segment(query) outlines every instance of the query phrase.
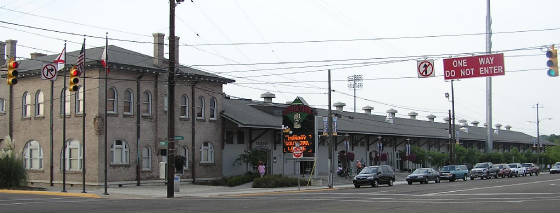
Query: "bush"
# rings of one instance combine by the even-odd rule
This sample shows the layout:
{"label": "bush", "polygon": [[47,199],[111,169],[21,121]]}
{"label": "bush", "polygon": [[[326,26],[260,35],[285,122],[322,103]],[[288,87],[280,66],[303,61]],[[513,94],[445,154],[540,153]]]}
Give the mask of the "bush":
{"label": "bush", "polygon": [[[261,178],[255,178],[252,187],[255,188],[269,188],[284,187],[297,186],[298,184],[298,178],[286,177],[279,175],[269,175]],[[305,181],[303,180],[299,180],[303,183]]]}
{"label": "bush", "polygon": [[252,173],[248,172],[247,174],[241,175],[236,176],[224,177],[220,179],[211,181],[206,183],[201,182],[200,184],[206,185],[223,186],[229,186],[231,187],[240,185],[251,182],[255,178],[258,176],[256,173]]}
{"label": "bush", "polygon": [[26,173],[22,160],[13,156],[6,156],[0,160],[0,188],[9,188],[20,187],[26,185],[27,178]]}

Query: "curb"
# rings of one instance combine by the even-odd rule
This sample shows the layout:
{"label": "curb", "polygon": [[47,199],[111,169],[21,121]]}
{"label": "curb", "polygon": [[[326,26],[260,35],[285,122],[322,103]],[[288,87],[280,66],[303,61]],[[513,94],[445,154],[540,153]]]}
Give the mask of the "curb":
{"label": "curb", "polygon": [[259,192],[243,193],[226,195],[222,195],[220,196],[229,197],[243,197],[248,196],[246,197],[263,195],[280,194],[284,194],[301,193],[310,192],[329,191],[333,191],[341,188],[320,188],[318,189],[312,189],[292,190],[279,191]]}
{"label": "curb", "polygon": [[43,195],[57,196],[74,197],[93,198],[102,198],[102,197],[96,194],[86,193],[75,193],[61,192],[41,191],[21,190],[0,190],[0,193],[11,194],[24,194]]}

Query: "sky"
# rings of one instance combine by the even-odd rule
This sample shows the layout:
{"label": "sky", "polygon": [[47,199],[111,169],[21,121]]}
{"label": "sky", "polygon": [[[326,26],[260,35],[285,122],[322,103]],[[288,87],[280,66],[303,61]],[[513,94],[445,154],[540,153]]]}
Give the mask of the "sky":
{"label": "sky", "polygon": [[[397,109],[397,117],[408,117],[409,112],[416,111],[420,120],[431,114],[437,115],[436,120],[442,122],[452,104],[443,94],[450,93],[450,82],[443,79],[443,58],[486,54],[486,0],[363,1],[355,0],[336,1],[324,0],[236,0],[206,1],[195,0],[183,2],[176,7],[176,35],[180,37],[179,60],[181,64],[236,80],[224,87],[224,92],[230,96],[259,100],[262,93],[271,92],[276,95],[274,102],[283,103],[301,96],[314,107],[327,108],[327,68],[332,72],[332,101],[346,103],[345,111],[354,111],[352,91],[347,84],[348,75],[363,75],[363,87],[356,91],[356,110],[360,113],[365,105],[374,107],[373,113],[384,115],[389,108]],[[491,0],[492,32],[492,53],[505,53],[505,75],[492,78],[493,124],[511,125],[513,130],[536,136],[536,104],[539,103],[540,134],[559,134],[560,120],[559,77],[551,78],[546,75],[546,47],[559,44],[560,26],[552,12],[547,12],[547,8],[560,8],[560,1],[548,0],[523,1],[519,0]],[[61,51],[64,40],[68,40],[68,51],[79,50],[83,37],[18,26],[14,24],[103,37],[108,33],[109,38],[146,42],[142,43],[110,40],[110,44],[153,56],[152,33],[159,32],[169,34],[169,1],[139,0],[84,0],[80,1],[60,0],[0,0],[0,36],[0,40],[18,39],[17,55],[26,58],[33,52],[55,54]],[[454,82],[456,120],[486,122],[486,78],[470,78]],[[434,59],[436,78],[417,78],[416,62],[425,59]],[[104,39],[88,38],[86,44],[87,48],[104,46]]]}

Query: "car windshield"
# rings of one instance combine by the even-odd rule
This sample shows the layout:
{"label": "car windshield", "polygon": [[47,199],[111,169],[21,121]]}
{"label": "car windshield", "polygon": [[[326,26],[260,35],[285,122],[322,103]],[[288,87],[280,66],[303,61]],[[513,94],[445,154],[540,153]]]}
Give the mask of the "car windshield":
{"label": "car windshield", "polygon": [[363,169],[359,174],[373,174],[377,173],[378,170],[377,167],[367,167]]}
{"label": "car windshield", "polygon": [[510,164],[509,167],[512,168],[517,168],[517,164]]}
{"label": "car windshield", "polygon": [[475,168],[487,168],[488,166],[488,164],[486,163],[479,163],[475,165]]}
{"label": "car windshield", "polygon": [[428,173],[428,169],[417,169],[411,174],[424,174]]}
{"label": "car windshield", "polygon": [[448,166],[444,166],[441,170],[442,171],[454,171],[455,170],[455,166],[450,166],[452,165]]}
{"label": "car windshield", "polygon": [[522,164],[523,167],[531,167],[531,164],[525,163],[527,164]]}
{"label": "car windshield", "polygon": [[553,167],[553,168],[560,169],[560,165],[556,165],[554,166]]}

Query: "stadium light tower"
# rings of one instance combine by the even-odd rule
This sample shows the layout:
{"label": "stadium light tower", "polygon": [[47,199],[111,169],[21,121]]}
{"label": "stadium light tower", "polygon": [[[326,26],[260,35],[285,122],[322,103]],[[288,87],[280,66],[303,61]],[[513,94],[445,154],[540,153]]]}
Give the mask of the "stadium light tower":
{"label": "stadium light tower", "polygon": [[356,112],[356,91],[357,89],[361,89],[363,86],[363,76],[361,75],[350,75],[352,76],[348,76],[348,88],[353,89],[354,107],[354,112]]}

